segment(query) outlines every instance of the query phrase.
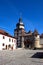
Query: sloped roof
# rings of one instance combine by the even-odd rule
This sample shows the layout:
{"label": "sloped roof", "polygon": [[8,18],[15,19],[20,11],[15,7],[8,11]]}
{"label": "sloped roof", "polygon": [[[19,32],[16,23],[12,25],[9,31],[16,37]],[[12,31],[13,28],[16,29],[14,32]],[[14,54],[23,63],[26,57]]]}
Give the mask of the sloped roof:
{"label": "sloped roof", "polygon": [[33,33],[33,35],[39,35],[38,31],[35,29]]}
{"label": "sloped roof", "polygon": [[32,33],[31,29],[30,31],[29,29],[28,33]]}
{"label": "sloped roof", "polygon": [[10,35],[10,34],[5,31],[0,29],[0,34],[10,37],[14,38],[16,38]]}
{"label": "sloped roof", "polygon": [[40,36],[40,38],[43,38],[43,32]]}

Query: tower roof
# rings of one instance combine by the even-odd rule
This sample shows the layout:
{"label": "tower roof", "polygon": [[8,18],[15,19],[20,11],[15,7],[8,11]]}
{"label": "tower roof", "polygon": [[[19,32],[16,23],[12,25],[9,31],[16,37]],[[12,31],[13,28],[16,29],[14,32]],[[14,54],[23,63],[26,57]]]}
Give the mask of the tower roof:
{"label": "tower roof", "polygon": [[20,25],[23,24],[21,16],[19,19],[19,23]]}
{"label": "tower roof", "polygon": [[28,33],[32,33],[31,29],[30,31],[29,29]]}
{"label": "tower roof", "polygon": [[22,21],[22,18],[20,16],[19,21],[16,25],[17,28],[21,28],[24,29],[24,25]]}
{"label": "tower roof", "polygon": [[35,35],[39,35],[38,31],[35,29],[33,33]]}

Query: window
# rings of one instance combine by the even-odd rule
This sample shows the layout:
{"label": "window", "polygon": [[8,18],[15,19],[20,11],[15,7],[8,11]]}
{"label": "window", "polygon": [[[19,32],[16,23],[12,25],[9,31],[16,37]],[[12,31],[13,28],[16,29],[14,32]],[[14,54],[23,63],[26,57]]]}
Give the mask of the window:
{"label": "window", "polygon": [[3,36],[3,39],[5,39],[5,36]]}
{"label": "window", "polygon": [[6,44],[6,48],[7,50],[7,46]]}
{"label": "window", "polygon": [[10,37],[9,39],[9,43],[11,41]]}
{"label": "window", "polygon": [[13,38],[12,41],[13,43]]}
{"label": "window", "polygon": [[16,42],[16,40],[13,41]]}
{"label": "window", "polygon": [[9,43],[8,47],[10,48],[11,46]]}
{"label": "window", "polygon": [[6,45],[4,44],[3,42],[2,46]]}

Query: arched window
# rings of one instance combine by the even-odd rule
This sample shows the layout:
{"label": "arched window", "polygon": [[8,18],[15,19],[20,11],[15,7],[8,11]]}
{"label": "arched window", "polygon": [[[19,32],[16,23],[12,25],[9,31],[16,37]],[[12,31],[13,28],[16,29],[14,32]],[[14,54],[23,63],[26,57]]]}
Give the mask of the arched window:
{"label": "arched window", "polygon": [[10,37],[9,39],[9,43],[11,41]]}
{"label": "arched window", "polygon": [[12,41],[13,43],[13,38]]}
{"label": "arched window", "polygon": [[3,42],[2,46],[6,45],[4,44]]}
{"label": "arched window", "polygon": [[3,39],[5,39],[5,36],[3,36]]}
{"label": "arched window", "polygon": [[11,47],[10,43],[8,46],[9,47]]}

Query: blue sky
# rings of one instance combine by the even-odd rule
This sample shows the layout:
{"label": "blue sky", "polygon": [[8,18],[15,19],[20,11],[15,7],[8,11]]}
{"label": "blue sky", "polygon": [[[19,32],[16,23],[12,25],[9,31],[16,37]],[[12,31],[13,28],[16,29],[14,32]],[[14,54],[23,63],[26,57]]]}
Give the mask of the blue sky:
{"label": "blue sky", "polygon": [[28,32],[30,30],[34,31],[34,29],[37,29],[40,34],[43,33],[43,0],[0,0],[0,29],[2,29],[8,32],[9,34],[14,35],[14,30],[16,27],[17,22],[18,24],[18,20],[20,16],[20,13],[22,13],[22,16],[23,22],[25,26],[25,30]]}

